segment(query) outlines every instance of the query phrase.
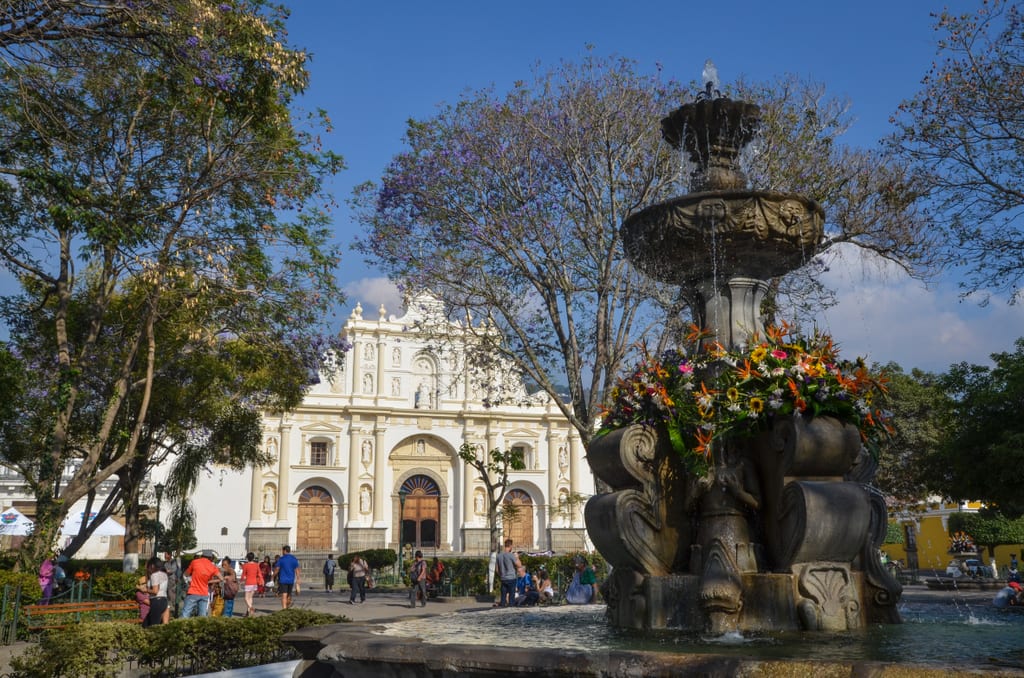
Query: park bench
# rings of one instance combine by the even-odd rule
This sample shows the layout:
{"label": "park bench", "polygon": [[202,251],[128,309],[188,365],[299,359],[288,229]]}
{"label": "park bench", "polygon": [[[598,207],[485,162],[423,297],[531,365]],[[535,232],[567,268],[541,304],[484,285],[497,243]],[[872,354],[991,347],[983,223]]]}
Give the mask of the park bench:
{"label": "park bench", "polygon": [[39,604],[27,605],[22,608],[26,628],[31,631],[60,628],[85,621],[119,621],[131,623],[140,623],[138,603],[131,600],[117,600],[101,601],[85,601],[44,605]]}

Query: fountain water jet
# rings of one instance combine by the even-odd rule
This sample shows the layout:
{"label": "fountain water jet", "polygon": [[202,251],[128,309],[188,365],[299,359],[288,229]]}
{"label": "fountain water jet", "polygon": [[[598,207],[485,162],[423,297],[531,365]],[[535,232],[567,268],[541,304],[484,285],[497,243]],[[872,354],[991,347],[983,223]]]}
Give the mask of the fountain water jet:
{"label": "fountain water jet", "polygon": [[[767,431],[748,437],[722,440],[706,477],[692,475],[669,442],[668,432],[636,425],[599,437],[587,452],[593,471],[614,491],[593,497],[586,506],[587,528],[594,543],[614,569],[609,581],[608,614],[613,625],[643,629],[675,628],[719,634],[755,630],[851,630],[875,622],[898,623],[899,584],[884,570],[876,555],[885,533],[887,512],[882,497],[867,485],[875,469],[855,426],[829,417],[780,416]],[[760,308],[771,278],[793,271],[815,252],[823,237],[824,212],[816,202],[800,195],[749,190],[738,157],[759,128],[759,106],[716,95],[709,81],[706,91],[662,120],[663,137],[674,147],[685,151],[696,168],[691,177],[691,193],[652,206],[627,219],[621,229],[628,258],[646,275],[680,286],[698,325],[708,331],[703,343],[736,349],[765,334]]]}

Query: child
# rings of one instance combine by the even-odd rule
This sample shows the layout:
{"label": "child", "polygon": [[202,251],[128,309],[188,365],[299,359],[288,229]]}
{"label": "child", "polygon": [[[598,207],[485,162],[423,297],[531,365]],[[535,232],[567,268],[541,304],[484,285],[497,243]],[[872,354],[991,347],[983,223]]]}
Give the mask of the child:
{"label": "child", "polygon": [[144,622],[148,617],[150,609],[150,601],[148,589],[147,576],[141,576],[138,580],[136,590],[135,599],[139,606],[139,611],[140,619]]}

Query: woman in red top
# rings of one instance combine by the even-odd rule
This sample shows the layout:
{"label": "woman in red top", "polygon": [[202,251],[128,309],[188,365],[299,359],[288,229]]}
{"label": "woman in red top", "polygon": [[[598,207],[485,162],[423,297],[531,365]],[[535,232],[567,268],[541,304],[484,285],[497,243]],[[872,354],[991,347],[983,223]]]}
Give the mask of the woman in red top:
{"label": "woman in red top", "polygon": [[241,584],[244,586],[245,601],[247,606],[246,617],[252,616],[254,609],[253,597],[258,589],[262,590],[264,582],[264,578],[261,564],[256,562],[254,553],[249,552],[246,557],[246,561],[242,566]]}
{"label": "woman in red top", "polygon": [[257,591],[261,598],[265,596],[267,582],[271,580],[273,570],[272,567],[269,556],[265,556],[264,560],[259,563],[259,569],[262,576],[259,581]]}

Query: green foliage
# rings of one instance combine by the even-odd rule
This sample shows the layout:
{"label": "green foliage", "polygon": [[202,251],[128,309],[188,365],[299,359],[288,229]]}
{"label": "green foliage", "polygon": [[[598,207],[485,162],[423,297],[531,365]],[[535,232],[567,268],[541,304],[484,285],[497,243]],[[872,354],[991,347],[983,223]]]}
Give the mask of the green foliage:
{"label": "green foliage", "polygon": [[888,522],[886,533],[883,544],[903,544],[905,539],[903,526],[896,522]]}
{"label": "green foliage", "polygon": [[289,658],[292,652],[280,643],[281,635],[300,628],[341,622],[343,618],[304,610],[292,609],[257,618],[236,618],[212,617],[177,620],[167,625],[143,629],[139,625],[111,622],[74,624],[58,631],[44,634],[38,644],[31,646],[25,654],[11,661],[19,675],[77,678],[119,676],[127,659],[136,659],[146,667],[149,675],[179,675],[179,667],[189,667],[189,675],[264,664]]}
{"label": "green foliage", "polygon": [[942,378],[941,384],[951,398],[948,420],[949,432],[942,445],[928,456],[925,470],[929,483],[936,492],[951,498],[983,501],[1010,519],[1024,514],[1024,498],[1020,490],[1020,469],[1024,468],[1024,419],[1021,415],[1021,405],[1024,401],[1024,338],[1015,341],[1015,351],[992,354],[993,367],[960,363],[952,366]]}
{"label": "green foliage", "polygon": [[489,559],[473,558],[459,558],[444,562],[451,584],[451,588],[454,595],[487,595],[487,580]]}
{"label": "green foliage", "polygon": [[39,643],[31,645],[25,653],[12,659],[10,664],[18,676],[48,676],[54,678],[114,678],[122,673],[123,663],[134,658],[147,648],[152,636],[137,624],[114,622],[77,623],[43,635]]}
{"label": "green foliage", "polygon": [[371,570],[378,570],[384,568],[393,566],[397,561],[398,556],[394,550],[388,549],[370,549],[362,551],[354,552],[341,555],[337,559],[340,569],[347,570],[354,556],[358,554],[364,559]]}
{"label": "green foliage", "polygon": [[1024,544],[1024,516],[1011,519],[997,512],[983,512],[975,513],[960,512],[949,515],[948,528],[951,535],[958,532],[968,533],[979,548],[988,548],[990,554],[994,552],[995,546]]}
{"label": "green foliage", "polygon": [[39,602],[42,596],[42,591],[37,577],[34,573],[24,572],[17,572],[6,570],[0,570],[0,590],[10,585],[12,593],[20,587],[21,589],[21,600],[22,604],[33,604]]}
{"label": "green foliage", "polygon": [[141,570],[136,573],[127,573],[116,571],[109,571],[92,578],[92,593],[97,597],[114,600],[129,600],[134,598],[135,593],[139,578],[143,574]]}
{"label": "green foliage", "polygon": [[894,362],[875,370],[886,375],[888,392],[886,407],[891,413],[891,419],[894,429],[892,436],[880,445],[879,467],[875,483],[899,507],[913,506],[935,489],[928,479],[929,458],[943,443],[950,429],[952,402],[938,376],[915,369],[907,373]]}

